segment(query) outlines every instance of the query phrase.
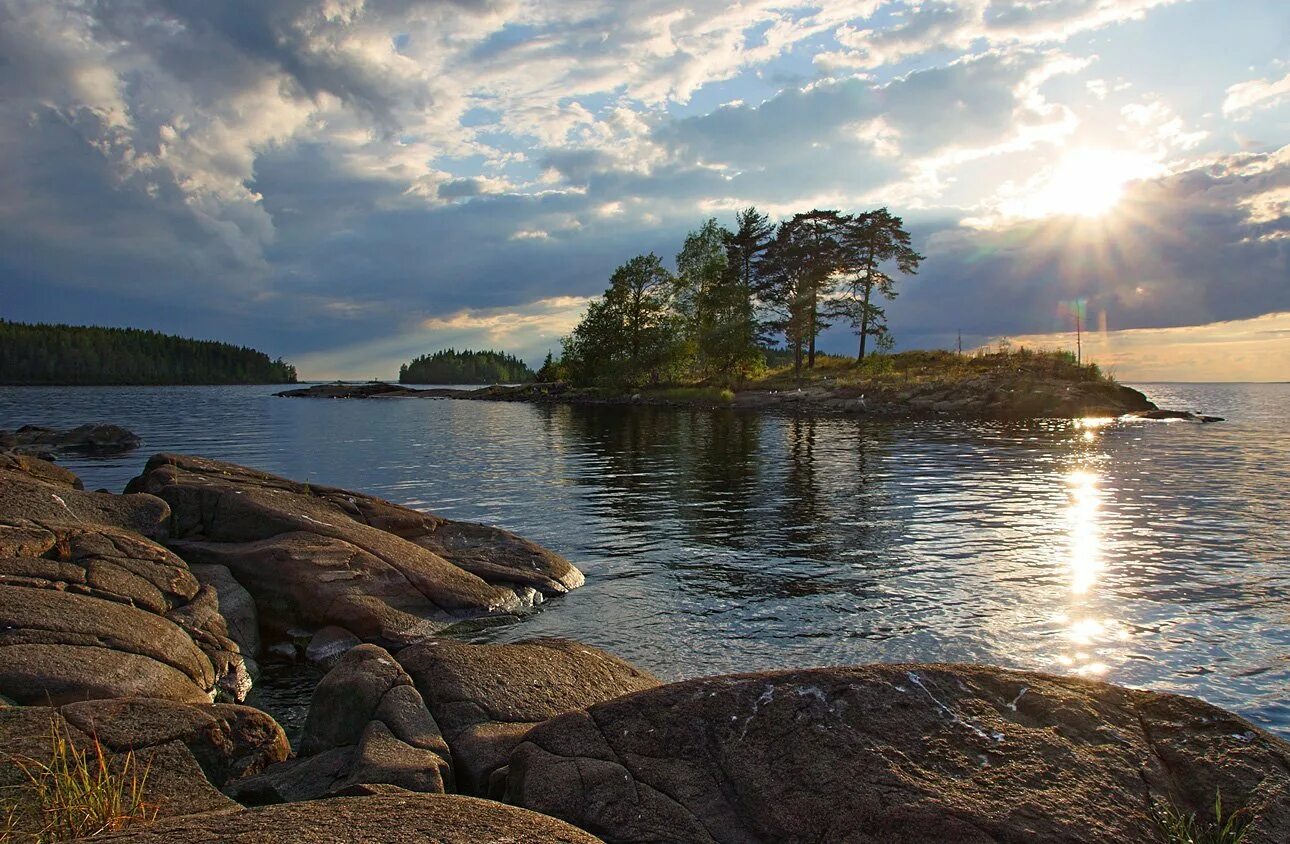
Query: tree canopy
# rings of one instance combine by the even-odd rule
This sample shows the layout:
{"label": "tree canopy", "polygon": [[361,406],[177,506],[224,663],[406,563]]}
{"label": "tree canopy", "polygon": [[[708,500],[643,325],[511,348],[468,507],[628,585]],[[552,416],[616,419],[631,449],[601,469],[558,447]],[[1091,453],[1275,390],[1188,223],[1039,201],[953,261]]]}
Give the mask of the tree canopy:
{"label": "tree canopy", "polygon": [[0,383],[40,385],[149,385],[295,383],[296,369],[280,359],[272,360],[261,351],[219,342],[187,339],[146,330],[53,324],[27,324],[0,320]]}
{"label": "tree canopy", "polygon": [[526,363],[518,358],[505,352],[493,351],[454,350],[450,348],[419,357],[400,367],[399,383],[424,384],[487,384],[528,382],[534,380],[534,373]]}
{"label": "tree canopy", "polygon": [[865,355],[867,338],[874,337],[890,348],[885,312],[876,301],[895,297],[896,274],[915,274],[923,257],[913,250],[901,219],[884,208],[852,215],[833,210],[812,209],[773,225],[768,216],[751,207],[738,212],[734,232],[709,218],[687,236],[676,258],[676,272],[670,274],[654,254],[635,257],[616,269],[603,296],[593,300],[581,322],[563,342],[563,357],[543,365],[544,378],[562,377],[583,385],[631,387],[681,380],[727,384],[739,383],[766,365],[768,344],[785,343],[796,371],[815,366],[817,336],[839,318],[850,323],[860,338],[860,358]]}

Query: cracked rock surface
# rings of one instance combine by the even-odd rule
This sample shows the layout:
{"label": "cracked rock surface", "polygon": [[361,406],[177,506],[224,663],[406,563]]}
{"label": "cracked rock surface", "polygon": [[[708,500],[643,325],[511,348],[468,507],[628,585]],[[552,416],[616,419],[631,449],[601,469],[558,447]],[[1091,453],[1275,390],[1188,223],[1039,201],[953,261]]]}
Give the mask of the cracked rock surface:
{"label": "cracked rock surface", "polygon": [[497,789],[490,784],[516,744],[534,725],[559,715],[660,684],[656,678],[621,659],[595,647],[568,639],[548,638],[505,644],[469,644],[443,639],[427,641],[398,651],[397,658],[420,692],[452,751],[458,787],[464,793],[492,796]]}
{"label": "cracked rock surface", "polygon": [[563,715],[532,729],[510,756],[506,801],[569,821],[611,842],[681,841],[704,842],[815,841],[860,842],[1067,842],[1156,840],[1150,810],[1165,803],[1210,818],[1216,789],[1227,808],[1247,807],[1256,815],[1245,844],[1290,841],[1290,745],[1232,714],[1195,699],[1037,673],[964,665],[874,665],[857,667],[786,671],[691,680],[648,690]]}
{"label": "cracked rock surface", "polygon": [[511,806],[463,796],[391,793],[377,796],[336,798],[323,801],[274,806],[230,812],[214,812],[167,820],[139,832],[97,837],[95,841],[132,842],[139,844],[199,844],[215,841],[237,844],[341,844],[461,844],[539,842],[554,844],[596,844],[598,839],[561,821]]}
{"label": "cracked rock surface", "polygon": [[438,727],[409,677],[386,650],[368,643],[349,650],[320,683],[313,697],[297,757],[235,784],[228,792],[242,803],[254,806],[360,793],[370,785],[389,785],[416,792],[440,793],[453,790],[451,755]]}
{"label": "cracked rock surface", "polygon": [[495,528],[450,521],[362,494],[335,488],[303,484],[243,467],[197,457],[163,454],[154,456],[126,490],[157,495],[172,508],[167,524],[169,546],[191,563],[222,565],[255,597],[262,629],[281,635],[294,628],[314,630],[331,625],[347,629],[365,641],[392,648],[418,641],[460,619],[512,611],[583,584],[583,575],[565,559],[511,533]]}
{"label": "cracked rock surface", "polygon": [[189,702],[208,702],[218,695],[241,701],[251,682],[238,647],[230,638],[214,590],[199,583],[182,559],[147,537],[157,534],[170,513],[166,503],[152,496],[85,492],[72,474],[36,458],[0,454],[0,693],[21,704],[60,704],[78,700],[143,695]]}

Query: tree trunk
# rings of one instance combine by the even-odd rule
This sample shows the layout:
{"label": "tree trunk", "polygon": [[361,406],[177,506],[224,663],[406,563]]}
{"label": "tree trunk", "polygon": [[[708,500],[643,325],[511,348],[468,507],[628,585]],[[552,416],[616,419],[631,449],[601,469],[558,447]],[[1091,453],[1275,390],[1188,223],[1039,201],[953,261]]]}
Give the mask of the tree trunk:
{"label": "tree trunk", "polygon": [[809,329],[809,345],[808,368],[813,369],[815,364],[816,350],[817,318],[818,303],[816,290],[812,289],[810,308],[811,306]]}
{"label": "tree trunk", "polygon": [[864,294],[860,335],[858,361],[862,362],[866,353],[866,344],[868,329],[869,305],[872,288],[872,285],[867,284],[864,289]]}
{"label": "tree trunk", "polygon": [[858,361],[862,362],[865,356],[868,327],[869,307],[873,285],[873,278],[875,259],[875,246],[870,242],[868,253],[868,261],[866,267],[866,279],[863,287],[864,291]]}

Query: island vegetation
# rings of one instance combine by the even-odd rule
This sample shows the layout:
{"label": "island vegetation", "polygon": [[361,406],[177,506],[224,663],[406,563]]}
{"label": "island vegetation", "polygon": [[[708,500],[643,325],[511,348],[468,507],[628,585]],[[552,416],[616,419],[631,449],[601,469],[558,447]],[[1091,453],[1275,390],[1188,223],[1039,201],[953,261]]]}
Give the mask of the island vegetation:
{"label": "island vegetation", "polygon": [[29,324],[0,320],[0,383],[14,385],[150,385],[296,383],[296,368],[280,359],[274,360],[258,350],[220,342],[188,339],[148,330],[53,324]]}
{"label": "island vegetation", "polygon": [[733,231],[711,218],[687,236],[670,271],[655,253],[633,257],[615,270],[605,293],[591,302],[584,317],[562,344],[561,359],[549,358],[537,376],[542,381],[564,380],[574,385],[625,388],[667,384],[740,385],[766,372],[768,345],[782,343],[790,354],[795,377],[814,368],[821,357],[816,344],[820,333],[839,321],[850,325],[858,336],[857,360],[863,361],[871,347],[887,352],[892,345],[882,302],[895,298],[897,276],[915,274],[923,257],[912,248],[902,220],[884,208],[852,214],[818,209],[796,214],[777,225],[753,206],[738,212]]}
{"label": "island vegetation", "polygon": [[482,351],[463,350],[459,351],[450,348],[419,357],[400,368],[399,382],[406,384],[500,384],[526,383],[533,381],[536,374],[524,361],[508,353],[490,350]]}

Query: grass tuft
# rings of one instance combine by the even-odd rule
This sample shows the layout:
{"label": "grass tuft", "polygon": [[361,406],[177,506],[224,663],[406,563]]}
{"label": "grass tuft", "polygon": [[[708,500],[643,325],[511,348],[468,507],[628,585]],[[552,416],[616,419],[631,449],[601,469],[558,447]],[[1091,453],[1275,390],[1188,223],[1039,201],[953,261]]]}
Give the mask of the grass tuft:
{"label": "grass tuft", "polygon": [[11,757],[25,780],[8,788],[5,796],[0,841],[42,844],[92,837],[154,822],[158,809],[143,798],[151,763],[141,765],[132,751],[111,760],[95,736],[87,749],[78,748],[60,718],[53,716],[50,725],[50,755],[47,761],[25,757]]}
{"label": "grass tuft", "polygon": [[1157,809],[1154,816],[1155,822],[1166,844],[1241,844],[1254,817],[1244,808],[1225,815],[1220,792],[1215,791],[1214,816],[1212,821],[1198,819],[1195,813],[1185,815],[1174,805],[1167,805]]}

